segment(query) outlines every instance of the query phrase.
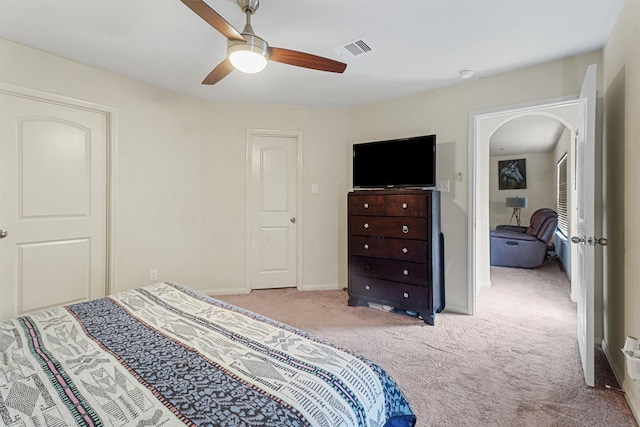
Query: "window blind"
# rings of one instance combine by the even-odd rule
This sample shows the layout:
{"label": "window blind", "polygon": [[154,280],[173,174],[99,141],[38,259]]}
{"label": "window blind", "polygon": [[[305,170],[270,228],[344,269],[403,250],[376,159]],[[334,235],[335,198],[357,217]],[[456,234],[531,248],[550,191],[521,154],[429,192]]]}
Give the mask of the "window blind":
{"label": "window blind", "polygon": [[566,152],[557,164],[556,195],[557,193],[556,208],[558,216],[558,228],[568,237],[568,219],[567,180],[567,156]]}

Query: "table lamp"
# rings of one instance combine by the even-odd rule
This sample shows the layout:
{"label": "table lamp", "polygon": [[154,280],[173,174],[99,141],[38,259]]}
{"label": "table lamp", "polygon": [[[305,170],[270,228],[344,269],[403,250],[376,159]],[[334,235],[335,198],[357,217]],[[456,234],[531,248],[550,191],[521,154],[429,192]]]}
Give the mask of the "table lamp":
{"label": "table lamp", "polygon": [[506,206],[509,208],[513,208],[513,210],[510,221],[510,225],[514,218],[515,218],[518,226],[522,225],[521,224],[521,220],[520,216],[522,208],[526,208],[528,203],[528,198],[510,197],[506,197]]}

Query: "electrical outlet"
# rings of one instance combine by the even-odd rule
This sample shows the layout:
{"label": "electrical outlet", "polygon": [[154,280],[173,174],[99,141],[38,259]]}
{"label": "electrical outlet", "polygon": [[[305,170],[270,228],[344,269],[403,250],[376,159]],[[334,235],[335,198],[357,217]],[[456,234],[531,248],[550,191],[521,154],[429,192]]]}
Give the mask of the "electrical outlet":
{"label": "electrical outlet", "polygon": [[151,269],[149,272],[149,280],[150,282],[157,281],[158,279],[158,269]]}

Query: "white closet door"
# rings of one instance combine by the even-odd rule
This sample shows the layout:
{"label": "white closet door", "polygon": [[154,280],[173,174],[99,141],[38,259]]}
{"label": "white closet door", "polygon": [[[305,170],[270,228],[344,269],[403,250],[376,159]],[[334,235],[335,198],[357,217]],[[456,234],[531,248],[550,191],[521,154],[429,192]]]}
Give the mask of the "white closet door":
{"label": "white closet door", "polygon": [[4,319],[46,307],[104,296],[106,288],[107,176],[107,115],[70,106],[8,94],[0,94],[0,199],[0,229],[5,230],[6,236],[0,240],[0,318]]}
{"label": "white closet door", "polygon": [[249,288],[254,289],[293,287],[297,285],[297,156],[298,137],[287,136],[255,134],[250,136],[250,162],[251,166],[249,220],[250,245]]}

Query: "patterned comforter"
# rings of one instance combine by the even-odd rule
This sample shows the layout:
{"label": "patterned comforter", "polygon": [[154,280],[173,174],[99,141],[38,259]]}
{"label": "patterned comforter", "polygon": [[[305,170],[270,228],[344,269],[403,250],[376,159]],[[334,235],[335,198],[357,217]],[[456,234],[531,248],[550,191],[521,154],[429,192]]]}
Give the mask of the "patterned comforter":
{"label": "patterned comforter", "polygon": [[57,308],[0,322],[0,426],[174,426],[179,425],[218,426],[244,426],[409,427],[415,425],[415,418],[404,397],[391,378],[376,364],[338,349],[304,332],[174,284],[161,283],[99,299]]}

